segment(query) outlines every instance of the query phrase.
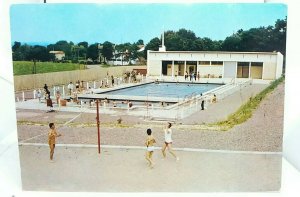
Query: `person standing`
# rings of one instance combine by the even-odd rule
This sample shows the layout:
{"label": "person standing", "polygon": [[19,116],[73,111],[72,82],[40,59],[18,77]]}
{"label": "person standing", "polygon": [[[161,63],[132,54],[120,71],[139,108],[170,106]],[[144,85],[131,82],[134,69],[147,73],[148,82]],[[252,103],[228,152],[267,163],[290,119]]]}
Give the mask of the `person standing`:
{"label": "person standing", "polygon": [[111,76],[112,86],[114,86],[114,79],[113,75]]}
{"label": "person standing", "polygon": [[193,77],[193,72],[190,72],[190,81],[192,81]]}
{"label": "person standing", "polygon": [[185,78],[186,81],[188,77],[188,72],[186,71],[184,76]]}
{"label": "person standing", "polygon": [[154,163],[152,159],[153,154],[154,150],[154,143],[156,143],[155,139],[152,134],[152,130],[150,128],[148,129],[147,130],[147,134],[148,136],[146,140],[145,144],[147,148],[146,156],[146,160],[149,161],[149,167],[153,169]]}
{"label": "person standing", "polygon": [[50,123],[49,125],[50,129],[48,133],[48,142],[50,149],[50,160],[53,161],[54,150],[55,148],[56,137],[60,137],[61,135],[62,134],[58,134],[55,127],[54,123]]}
{"label": "person standing", "polygon": [[40,88],[37,92],[37,96],[40,104],[41,100],[41,91]]}
{"label": "person standing", "polygon": [[73,89],[74,87],[72,82],[70,82],[67,87],[69,91],[69,95],[71,95],[73,91]]}
{"label": "person standing", "polygon": [[76,91],[79,92],[80,85],[80,81],[78,80],[75,85]]}
{"label": "person standing", "polygon": [[173,124],[169,123],[168,124],[164,130],[165,143],[164,144],[162,148],[162,152],[164,159],[166,156],[166,148],[168,148],[169,153],[173,155],[176,159],[177,162],[179,159],[175,153],[172,148],[172,141],[173,143],[172,136],[172,128],[171,130],[172,125]]}
{"label": "person standing", "polygon": [[200,74],[198,70],[197,76],[198,82],[200,79]]}
{"label": "person standing", "polygon": [[61,94],[59,89],[57,89],[56,94],[56,102],[58,106],[60,102],[60,100]]}

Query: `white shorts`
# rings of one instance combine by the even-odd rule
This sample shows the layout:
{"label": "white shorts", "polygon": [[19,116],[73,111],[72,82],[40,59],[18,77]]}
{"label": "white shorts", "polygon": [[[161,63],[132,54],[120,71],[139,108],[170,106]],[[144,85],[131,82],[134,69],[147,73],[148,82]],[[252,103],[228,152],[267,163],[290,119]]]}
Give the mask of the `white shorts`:
{"label": "white shorts", "polygon": [[147,146],[147,151],[151,152],[154,151],[154,146],[149,146],[148,148]]}

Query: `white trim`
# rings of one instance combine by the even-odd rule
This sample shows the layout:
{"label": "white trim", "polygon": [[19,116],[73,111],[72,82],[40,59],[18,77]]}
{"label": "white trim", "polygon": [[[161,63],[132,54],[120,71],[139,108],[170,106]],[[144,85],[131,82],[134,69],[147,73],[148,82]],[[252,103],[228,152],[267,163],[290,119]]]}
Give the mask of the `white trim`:
{"label": "white trim", "polygon": [[174,59],[172,62],[171,73],[173,79],[174,77]]}
{"label": "white trim", "polygon": [[[203,152],[218,153],[237,154],[248,154],[267,155],[282,155],[282,152],[273,152],[253,151],[245,151],[225,150],[216,150],[206,149],[186,148],[173,148],[173,150],[181,151],[194,152]],[[146,150],[146,146],[132,146],[112,145],[101,145],[101,148],[116,149],[137,149]],[[98,146],[99,145],[91,144],[56,144],[56,147],[61,147],[80,148],[97,148]],[[48,144],[40,143],[19,143],[19,146],[49,146]],[[155,150],[161,150],[161,147],[154,147]]]}
{"label": "white trim", "polygon": [[252,78],[251,77],[251,74],[250,76],[251,72],[251,61],[249,62],[249,66],[248,79]]}
{"label": "white trim", "polygon": [[236,60],[236,66],[235,79],[237,78],[237,72],[238,62]]}
{"label": "white trim", "polygon": [[263,63],[262,70],[262,78],[260,79],[264,80],[264,62],[261,63]]}

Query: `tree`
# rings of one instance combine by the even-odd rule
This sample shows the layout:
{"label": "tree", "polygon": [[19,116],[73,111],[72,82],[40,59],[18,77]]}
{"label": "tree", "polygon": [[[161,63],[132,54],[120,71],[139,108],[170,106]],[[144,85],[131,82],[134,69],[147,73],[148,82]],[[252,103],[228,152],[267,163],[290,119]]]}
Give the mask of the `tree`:
{"label": "tree", "polygon": [[87,49],[87,58],[89,58],[93,60],[94,61],[96,61],[98,59],[99,55],[98,47],[98,43],[94,43],[96,44],[91,44]]}
{"label": "tree", "polygon": [[50,58],[54,57],[50,55],[46,47],[38,45],[34,45],[36,46],[31,47],[31,49],[27,57],[27,60],[34,61],[48,61],[52,59]]}
{"label": "tree", "polygon": [[13,46],[12,47],[12,51],[15,52],[20,48],[21,44],[21,42],[19,42],[15,41]]}
{"label": "tree", "polygon": [[113,50],[114,52],[113,44],[110,42],[107,41],[103,43],[102,54],[105,59],[105,62],[113,57]]}
{"label": "tree", "polygon": [[147,51],[149,50],[158,51],[159,49],[159,47],[161,43],[160,39],[157,37],[155,38],[154,38],[151,40],[149,42],[145,47],[144,53],[146,58],[147,58]]}
{"label": "tree", "polygon": [[240,51],[241,49],[240,43],[241,41],[241,37],[240,39],[239,35],[235,34],[234,35],[227,37],[226,38],[222,44],[221,49],[224,51]]}
{"label": "tree", "polygon": [[82,46],[87,49],[88,47],[88,42],[84,41],[83,42],[79,42],[78,45],[78,46]]}
{"label": "tree", "polygon": [[140,39],[134,44],[139,45],[144,45],[144,41],[141,39]]}

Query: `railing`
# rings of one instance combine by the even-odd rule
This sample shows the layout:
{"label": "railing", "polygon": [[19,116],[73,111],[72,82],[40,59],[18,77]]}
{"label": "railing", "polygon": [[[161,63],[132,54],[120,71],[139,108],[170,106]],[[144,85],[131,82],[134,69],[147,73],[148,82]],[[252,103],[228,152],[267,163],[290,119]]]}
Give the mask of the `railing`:
{"label": "railing", "polygon": [[[105,110],[115,109],[125,111],[123,110],[127,110],[127,113],[133,115],[138,113],[145,117],[145,119],[149,119],[156,120],[160,119],[169,120],[175,121],[189,116],[194,113],[202,109],[201,103],[204,102],[206,108],[210,106],[214,93],[217,97],[217,101],[218,100],[222,99],[232,94],[236,91],[252,83],[251,79],[238,82],[235,80],[231,80],[230,83],[221,86],[210,91],[206,92],[201,95],[200,93],[196,92],[186,95],[182,98],[177,97],[177,103],[168,106],[164,105],[155,105],[149,102],[150,101],[149,97],[154,96],[159,94],[155,92],[149,92],[145,101],[147,105],[135,105],[132,107],[121,106],[123,107],[101,106]],[[91,82],[85,82],[87,88],[91,83],[93,87],[99,87],[100,81],[93,81]],[[124,86],[131,85],[126,83],[121,79],[116,81],[116,86]],[[66,89],[65,91],[66,86],[60,86],[60,90],[64,99],[67,94]],[[76,105],[71,106],[83,107],[88,106],[88,104],[84,105],[82,101]],[[57,86],[51,89],[51,95],[55,97],[55,91],[57,88]],[[38,97],[34,96],[36,92],[32,91],[31,95],[34,99]],[[162,98],[161,103],[167,103],[167,101]],[[144,77],[143,82],[150,81],[145,78]],[[168,96],[176,96],[174,94]],[[23,98],[25,101],[24,95]]]}

